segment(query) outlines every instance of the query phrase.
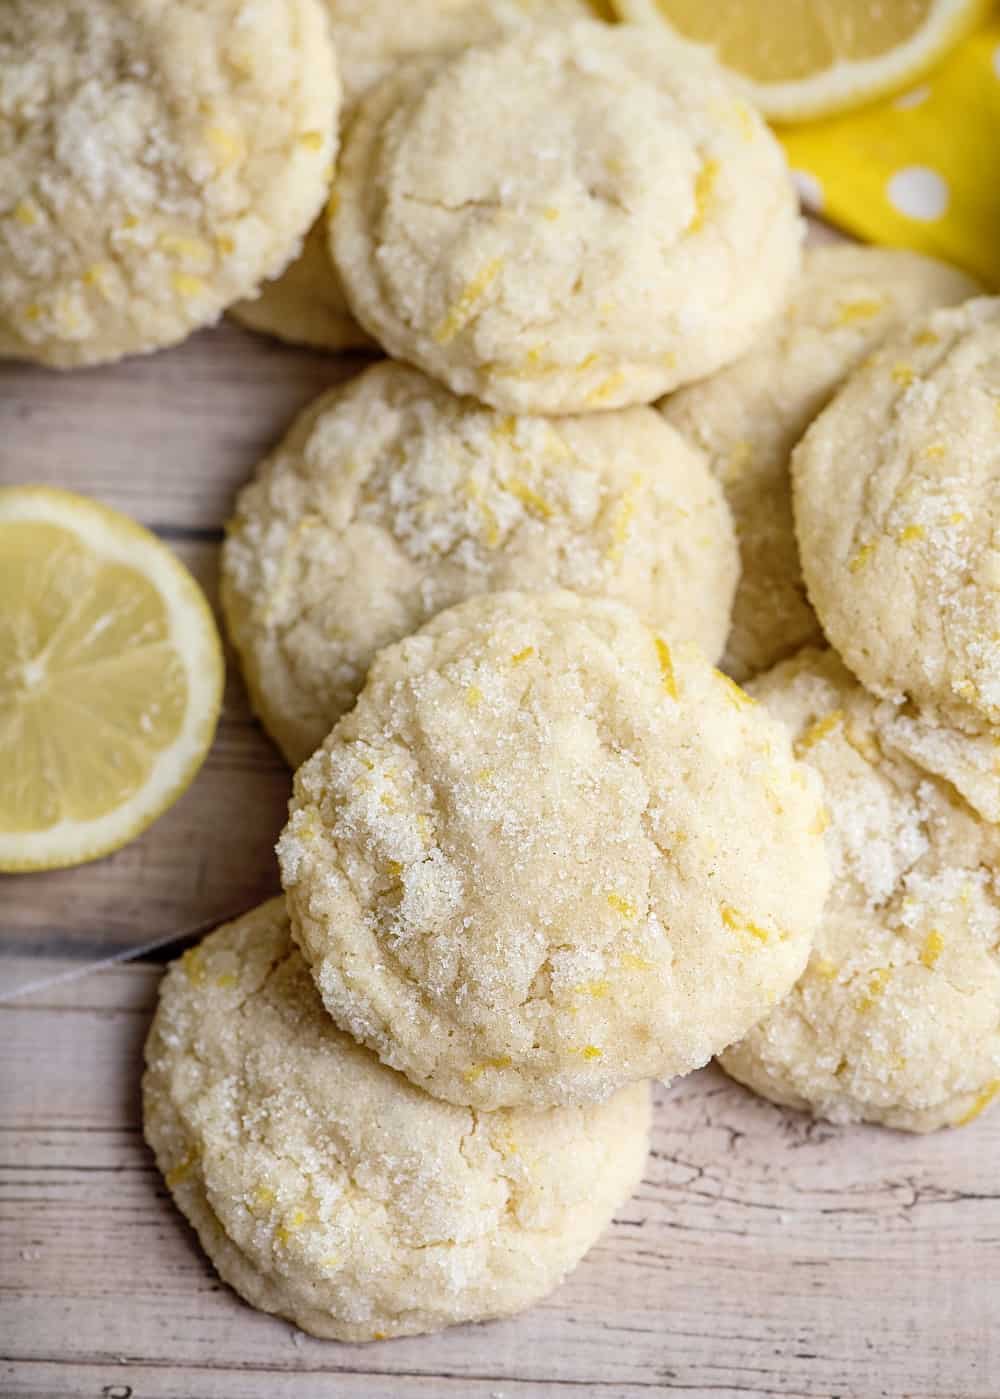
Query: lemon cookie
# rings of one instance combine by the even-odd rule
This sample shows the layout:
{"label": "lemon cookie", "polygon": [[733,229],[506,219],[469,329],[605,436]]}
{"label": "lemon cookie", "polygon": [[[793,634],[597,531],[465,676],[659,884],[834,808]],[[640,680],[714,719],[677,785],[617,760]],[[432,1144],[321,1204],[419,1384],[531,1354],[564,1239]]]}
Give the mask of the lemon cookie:
{"label": "lemon cookie", "polygon": [[785,731],[689,646],[672,646],[620,603],[559,592],[477,597],[440,614],[412,637],[379,653],[358,703],[296,776],[290,819],[277,847],[294,930],[332,1017],[390,1064],[442,1098],[483,1108],[598,1100],[629,1080],[686,1073],[743,1033],[789,990],[804,966],[827,884],[817,781],[793,761]]}
{"label": "lemon cookie", "polygon": [[177,342],[288,263],[323,201],[334,151],[339,85],[321,0],[141,0],[125,5],[108,0],[7,0],[0,13],[0,353],[62,367],[98,363]]}
{"label": "lemon cookie", "polygon": [[484,1114],[433,1100],[338,1030],[323,1009],[305,965],[291,942],[283,902],[275,899],[214,933],[167,971],[146,1050],[144,1129],[171,1191],[222,1277],[253,1305],[280,1314],[316,1336],[358,1341],[418,1333],[519,1311],[550,1292],[591,1246],[642,1175],[649,1125],[649,1086],[636,1084],[597,1106]]}
{"label": "lemon cookie", "polygon": [[[406,58],[449,51],[495,37],[507,27],[534,20],[562,21],[588,14],[584,0],[405,0],[326,0],[344,92],[344,120],[349,120],[354,106],[364,92]],[[235,319],[251,328],[292,342],[335,350],[367,346],[371,340],[351,317],[339,277],[329,254],[326,218],[322,214],[308,234],[302,253],[279,278],[263,285],[256,299],[240,302],[230,310]]]}
{"label": "lemon cookie", "polygon": [[782,152],[755,112],[734,95],[712,62],[689,46],[654,44],[636,29],[583,22],[560,29],[540,28],[448,59],[403,65],[363,99],[345,142],[331,227],[334,253],[355,316],[390,353],[503,410],[544,413],[589,411],[649,400],[738,356],[784,301],[798,267],[801,227]]}
{"label": "lemon cookie", "polygon": [[508,588],[532,590],[560,586],[619,597],[673,636],[697,641],[713,660],[723,647],[737,572],[737,556],[728,509],[700,454],[645,406],[589,418],[509,418],[453,395],[414,369],[386,361],[325,395],[304,414],[240,496],[223,553],[223,603],[231,635],[241,655],[255,708],[294,767],[312,753],[355,698],[377,649],[412,632],[436,612],[477,593]]}
{"label": "lemon cookie", "polygon": [[877,695],[911,700],[924,715],[977,735],[1000,721],[1000,299],[981,298],[918,319],[881,346],[853,375],[811,427],[793,454],[792,471],[796,523],[808,591],[828,638],[860,680]]}
{"label": "lemon cookie", "polygon": [[831,893],[806,972],[793,991],[748,1037],[722,1055],[722,1065],[736,1078],[772,1100],[837,1121],[866,1120],[914,1132],[971,1121],[1000,1091],[1000,896],[995,875],[1000,857],[1000,828],[981,819],[951,788],[905,756],[895,743],[893,706],[866,693],[831,651],[807,650],[755,682],[752,690],[793,733],[797,751],[825,780],[830,819],[827,838],[833,876]]}
{"label": "lemon cookie", "polygon": [[851,369],[891,331],[913,315],[974,296],[978,287],[969,277],[946,264],[911,252],[846,246],[808,248],[801,276],[783,316],[758,339],[746,356],[702,382],[682,388],[660,405],[668,420],[706,452],[713,472],[724,485],[738,533],[742,570],[723,667],[741,682],[822,636],[806,594],[794,531],[789,472],[790,451]]}
{"label": "lemon cookie", "polygon": [[339,277],[330,257],[325,214],[321,214],[307,234],[301,253],[278,278],[263,284],[254,298],[240,301],[229,310],[230,317],[249,329],[274,336],[289,343],[329,350],[363,349],[372,345],[371,340],[351,316]]}

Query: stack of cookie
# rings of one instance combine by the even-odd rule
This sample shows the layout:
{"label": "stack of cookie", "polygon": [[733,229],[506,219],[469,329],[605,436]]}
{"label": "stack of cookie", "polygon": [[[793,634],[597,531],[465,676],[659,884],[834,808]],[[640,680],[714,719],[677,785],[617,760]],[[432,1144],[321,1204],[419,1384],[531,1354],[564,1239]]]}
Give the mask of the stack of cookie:
{"label": "stack of cookie", "polygon": [[[840,248],[806,253],[789,176],[774,138],[701,53],[624,27],[569,22],[570,0],[529,21],[503,0],[398,6],[333,0],[335,60],[318,0],[12,4],[12,32],[41,44],[14,99],[44,114],[23,149],[45,174],[41,196],[1,217],[0,352],[81,364],[171,342],[244,297],[233,314],[285,338],[336,347],[370,341],[392,355],[311,406],[241,494],[223,556],[223,607],[256,710],[297,773],[278,860],[286,894],[212,935],[169,970],[147,1049],[146,1130],[168,1184],[222,1275],[253,1303],[322,1336],[369,1340],[509,1313],[543,1296],[587,1250],[642,1173],[652,1078],[668,1081],[719,1055],[726,1070],[780,1104],[918,1130],[970,1120],[1000,1088],[1000,896],[994,884],[1000,807],[999,477],[1000,309],[959,272],[911,254]],[[288,269],[328,190],[338,122],[338,60],[351,111],[328,208]],[[117,74],[99,142],[86,115]]]}

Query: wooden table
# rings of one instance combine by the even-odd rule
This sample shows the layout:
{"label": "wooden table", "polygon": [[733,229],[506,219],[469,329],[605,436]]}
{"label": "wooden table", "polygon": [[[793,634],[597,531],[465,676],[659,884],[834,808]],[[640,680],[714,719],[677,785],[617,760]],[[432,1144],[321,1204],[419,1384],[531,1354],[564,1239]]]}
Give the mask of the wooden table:
{"label": "wooden table", "polygon": [[[160,972],[148,959],[49,987],[0,1006],[0,1394],[139,1399],[452,1399],[569,1399],[580,1392],[616,1399],[662,1394],[730,1399],[775,1395],[831,1399],[997,1399],[1000,1389],[1000,1109],[962,1130],[922,1139],[873,1129],[840,1130],[776,1110],[709,1069],[659,1093],[652,1153],[641,1189],[571,1279],[550,1300],[512,1321],[366,1347],[318,1342],[243,1305],[215,1276],[166,1194],[141,1137],[138,1098],[141,1051]],[[226,325],[171,352],[106,370],[59,376],[24,367],[0,367],[0,481],[50,482],[86,491],[133,514],[171,543],[213,594],[218,544],[234,492],[298,407],[359,363],[298,353]],[[285,766],[251,720],[235,666],[231,664],[223,717],[209,760],[191,789],[145,836],[114,856],[81,869],[0,880],[0,976],[7,988],[79,968],[92,959],[237,913],[278,889],[272,850],[290,785]]]}

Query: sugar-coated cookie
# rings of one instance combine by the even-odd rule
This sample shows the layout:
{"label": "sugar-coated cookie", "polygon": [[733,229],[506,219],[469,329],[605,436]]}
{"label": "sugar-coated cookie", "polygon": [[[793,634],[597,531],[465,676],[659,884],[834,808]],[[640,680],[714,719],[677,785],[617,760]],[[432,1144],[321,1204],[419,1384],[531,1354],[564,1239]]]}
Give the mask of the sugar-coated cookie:
{"label": "sugar-coated cookie", "polygon": [[[589,14],[585,0],[402,0],[326,0],[344,92],[344,121],[349,121],[353,108],[364,92],[400,62],[413,57],[454,50],[495,37],[509,27],[540,20],[562,22]],[[330,257],[325,214],[320,216],[307,237],[302,253],[279,278],[263,284],[257,296],[230,308],[234,318],[248,327],[294,343],[335,350],[367,346],[372,342],[351,317],[337,271]]]}
{"label": "sugar-coated cookie", "polygon": [[916,1132],[969,1122],[1000,1092],[1000,827],[982,819],[948,785],[908,758],[897,745],[897,716],[891,703],[875,699],[856,682],[832,651],[806,650],[755,682],[751,689],[792,732],[798,754],[824,778],[830,821],[827,838],[833,876],[831,892],[807,969],[791,994],[720,1061],[729,1073],[767,1098],[838,1122],[862,1120]]}
{"label": "sugar-coated cookie", "polygon": [[214,933],[167,971],[146,1050],[144,1130],[175,1201],[193,1225],[220,1275],[253,1305],[288,1318],[316,1336],[363,1341],[436,1330],[454,1323],[506,1315],[532,1304],[553,1289],[591,1246],[640,1178],[647,1150],[649,1085],[633,1085],[603,1104],[538,1112],[479,1113],[433,1100],[339,1031],[327,1015],[289,934],[283,902],[275,899]]}
{"label": "sugar-coated cookie", "polygon": [[170,344],[217,318],[224,308],[289,263],[323,201],[335,152],[339,86],[324,8],[319,0],[5,0],[0,15],[0,353],[63,367],[96,363]]}
{"label": "sugar-coated cookie", "polygon": [[442,1098],[483,1108],[598,1100],[630,1080],[687,1073],[741,1035],[789,990],[804,966],[827,886],[818,781],[793,759],[785,729],[688,645],[672,646],[621,603],[564,593],[509,593],[480,596],[443,612],[408,639],[379,653],[358,702],[296,776],[289,822],[277,846],[293,929],[332,1016],[388,1063]]}
{"label": "sugar-coated cookie", "polygon": [[304,414],[240,495],[223,552],[222,597],[231,636],[241,655],[255,709],[294,767],[313,752],[357,695],[376,650],[412,632],[439,610],[485,590],[566,588],[620,598],[673,637],[696,641],[714,661],[726,637],[738,563],[728,508],[702,457],[651,408],[637,407],[594,417],[538,418],[505,416],[452,393],[407,366],[385,361],[323,396]]}
{"label": "sugar-coated cookie", "polygon": [[907,251],[842,245],[807,249],[801,276],[782,316],[759,336],[746,356],[707,379],[680,389],[660,405],[668,420],[706,452],[714,474],[724,484],[739,538],[742,570],[723,667],[740,682],[766,669],[822,635],[805,591],[793,525],[789,461],[792,449],[847,374],[887,334],[918,313],[967,299],[979,290],[970,277],[942,262]]}
{"label": "sugar-coated cookie", "polygon": [[582,22],[561,28],[541,28],[449,58],[402,65],[363,99],[345,141],[331,226],[334,253],[354,315],[391,354],[503,410],[540,413],[583,412],[648,401],[739,356],[782,305],[798,269],[801,226],[781,147],[704,54],[684,44],[651,43],[639,29]]}
{"label": "sugar-coated cookie", "polygon": [[806,584],[827,637],[853,672],[877,695],[912,701],[923,714],[975,735],[1000,723],[1000,298],[980,298],[919,318],[885,342],[851,378],[812,425],[792,456],[795,518]]}

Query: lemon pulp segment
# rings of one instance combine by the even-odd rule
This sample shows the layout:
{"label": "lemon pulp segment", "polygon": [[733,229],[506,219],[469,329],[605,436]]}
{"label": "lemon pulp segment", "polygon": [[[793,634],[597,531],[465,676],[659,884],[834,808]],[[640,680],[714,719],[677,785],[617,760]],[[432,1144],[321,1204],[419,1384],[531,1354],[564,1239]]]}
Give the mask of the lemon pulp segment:
{"label": "lemon pulp segment", "polygon": [[217,632],[203,595],[185,569],[160,542],[122,515],[65,492],[13,487],[0,490],[0,869],[24,869],[76,863],[113,849],[146,827],[182,790],[200,764],[214,731],[221,696],[222,662]]}

